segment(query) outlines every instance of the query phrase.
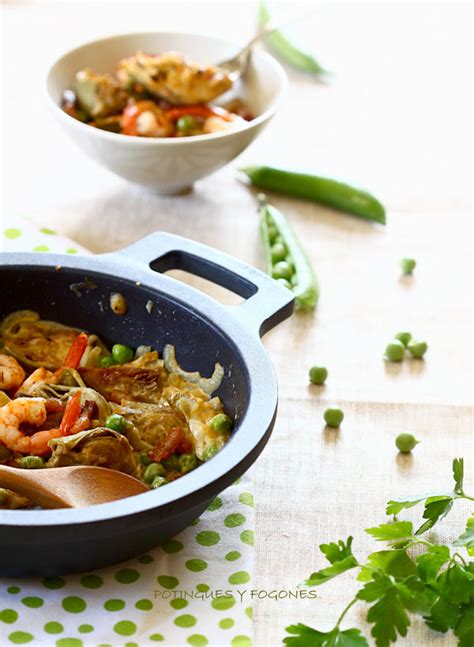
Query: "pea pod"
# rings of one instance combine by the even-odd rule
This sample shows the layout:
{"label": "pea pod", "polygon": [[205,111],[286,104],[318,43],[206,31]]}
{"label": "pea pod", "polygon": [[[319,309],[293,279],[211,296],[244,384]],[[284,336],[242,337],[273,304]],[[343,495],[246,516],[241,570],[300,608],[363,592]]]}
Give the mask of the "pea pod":
{"label": "pea pod", "polygon": [[290,171],[270,166],[253,166],[240,169],[240,171],[246,174],[253,184],[259,188],[313,201],[319,203],[327,205],[341,211],[355,215],[382,224],[386,224],[385,210],[382,204],[374,196],[367,192],[339,181],[314,175]]}
{"label": "pea pod", "polygon": [[[310,262],[289,222],[281,212],[265,202],[261,202],[260,213],[261,218],[260,229],[266,255],[267,271],[270,275],[285,283],[294,294],[297,308],[304,310],[310,310],[315,308],[319,295],[319,288],[317,278]],[[272,250],[277,246],[286,248],[286,260],[276,260]],[[287,277],[280,275],[278,269],[284,262],[291,272]]]}
{"label": "pea pod", "polygon": [[[312,54],[303,50],[284,33],[280,30],[275,30],[266,35],[266,40],[276,55],[296,68],[314,75],[320,75],[327,74],[326,70],[321,66]],[[258,16],[260,27],[263,27],[271,22],[271,14],[269,9],[265,2],[261,1],[259,4],[259,9]]]}

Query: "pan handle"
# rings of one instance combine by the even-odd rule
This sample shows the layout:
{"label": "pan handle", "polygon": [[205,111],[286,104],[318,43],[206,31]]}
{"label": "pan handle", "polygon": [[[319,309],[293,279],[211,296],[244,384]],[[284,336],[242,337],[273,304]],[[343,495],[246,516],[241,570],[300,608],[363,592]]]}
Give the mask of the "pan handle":
{"label": "pan handle", "polygon": [[238,306],[223,306],[233,311],[242,324],[255,330],[262,336],[293,313],[294,305],[294,297],[289,290],[261,271],[227,254],[208,246],[186,238],[163,232],[156,232],[118,252],[139,261],[147,263],[152,270],[159,272],[165,272],[171,269],[180,269],[211,281],[237,294],[246,300]]}

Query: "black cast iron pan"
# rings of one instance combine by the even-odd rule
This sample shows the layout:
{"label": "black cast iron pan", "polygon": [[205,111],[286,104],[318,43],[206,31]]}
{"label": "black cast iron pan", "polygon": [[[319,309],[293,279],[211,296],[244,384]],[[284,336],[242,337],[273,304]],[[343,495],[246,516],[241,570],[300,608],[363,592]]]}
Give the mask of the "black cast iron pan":
{"label": "black cast iron pan", "polygon": [[[248,469],[261,452],[272,431],[277,407],[277,383],[273,369],[259,337],[292,314],[294,301],[290,291],[259,271],[225,254],[187,239],[163,233],[156,233],[119,252],[91,257],[77,257],[32,253],[6,253],[0,255],[0,317],[19,309],[32,309],[43,317],[95,332],[107,343],[123,342],[133,347],[143,344],[150,345],[160,351],[167,342],[175,345],[178,361],[185,370],[198,370],[204,375],[210,375],[217,360],[225,367],[225,377],[217,393],[236,422],[231,439],[215,457],[192,472],[161,488],[117,502],[80,509],[0,511],[0,576],[32,576],[62,574],[93,569],[130,558],[164,542],[182,530],[205,510],[214,497]],[[217,283],[247,299],[239,306],[225,306],[199,291],[162,273],[173,268],[179,268]],[[125,316],[114,315],[109,304],[111,292],[120,292],[127,300],[128,310]],[[154,304],[150,314],[146,307],[148,301]],[[78,289],[70,289],[76,283],[84,284]]]}

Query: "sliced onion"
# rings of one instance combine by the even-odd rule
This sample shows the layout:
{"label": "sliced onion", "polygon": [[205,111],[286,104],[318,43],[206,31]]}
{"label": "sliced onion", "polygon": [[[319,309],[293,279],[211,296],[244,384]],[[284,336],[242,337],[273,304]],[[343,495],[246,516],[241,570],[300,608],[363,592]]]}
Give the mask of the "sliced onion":
{"label": "sliced onion", "polygon": [[164,346],[163,356],[164,364],[167,371],[175,374],[187,381],[197,385],[201,390],[208,394],[212,394],[221,385],[224,374],[224,368],[218,363],[215,364],[214,372],[210,378],[203,378],[199,372],[187,372],[180,367],[176,359],[175,353],[175,349],[173,345],[168,344]]}

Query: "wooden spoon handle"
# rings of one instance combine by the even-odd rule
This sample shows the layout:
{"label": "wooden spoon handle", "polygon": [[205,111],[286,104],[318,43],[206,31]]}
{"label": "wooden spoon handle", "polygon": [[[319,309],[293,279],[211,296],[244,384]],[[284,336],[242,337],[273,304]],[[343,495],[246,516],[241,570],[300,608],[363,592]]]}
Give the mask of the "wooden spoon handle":
{"label": "wooden spoon handle", "polygon": [[0,487],[4,487],[28,498],[31,502],[44,508],[60,508],[71,507],[71,505],[58,494],[45,487],[40,480],[42,480],[38,470],[29,470],[0,465]]}

